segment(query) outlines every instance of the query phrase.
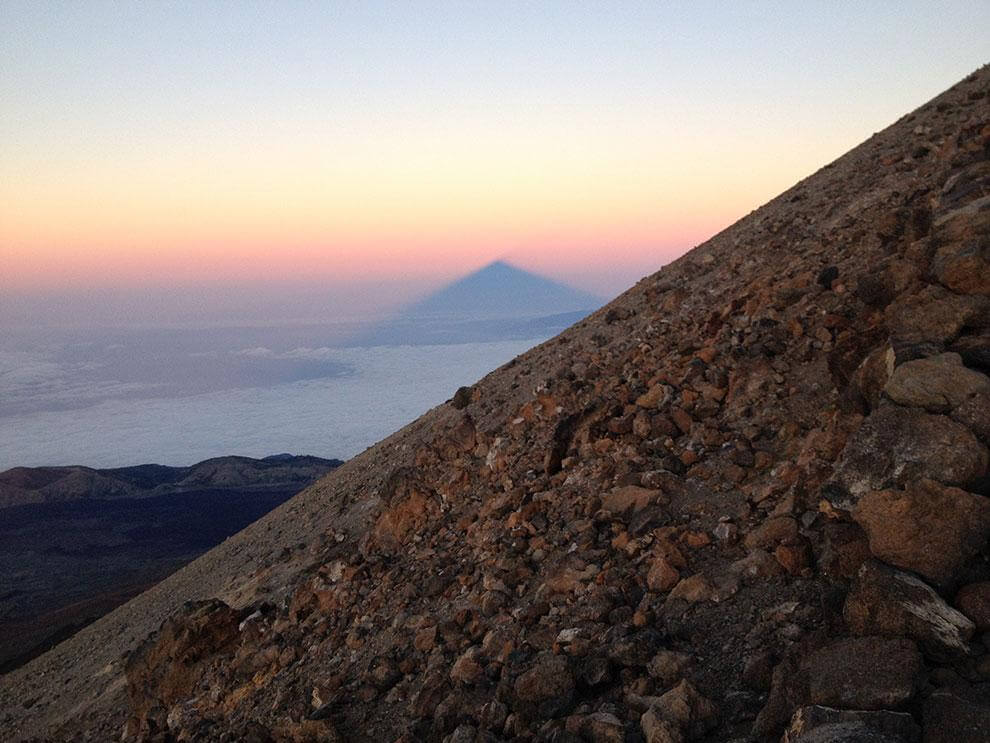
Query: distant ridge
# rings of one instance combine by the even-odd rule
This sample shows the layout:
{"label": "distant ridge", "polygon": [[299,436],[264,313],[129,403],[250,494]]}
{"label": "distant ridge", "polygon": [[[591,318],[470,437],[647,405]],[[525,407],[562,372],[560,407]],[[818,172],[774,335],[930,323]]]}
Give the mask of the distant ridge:
{"label": "distant ridge", "polygon": [[603,300],[590,294],[499,260],[455,281],[408,308],[404,314],[421,317],[477,319],[482,318],[532,317],[595,309],[603,304]]}
{"label": "distant ridge", "polygon": [[341,464],[341,460],[286,454],[276,454],[261,459],[239,456],[216,457],[185,467],[172,467],[156,464],[100,469],[81,466],[39,467],[16,467],[0,472],[0,509],[24,504],[69,501],[81,499],[118,499],[154,497],[204,489],[229,490],[302,488]]}

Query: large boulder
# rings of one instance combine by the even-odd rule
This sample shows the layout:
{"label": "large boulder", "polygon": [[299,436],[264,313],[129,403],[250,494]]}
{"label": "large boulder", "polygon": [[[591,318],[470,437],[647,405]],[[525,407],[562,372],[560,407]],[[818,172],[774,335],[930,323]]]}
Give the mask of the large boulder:
{"label": "large boulder", "polygon": [[954,291],[964,294],[990,293],[990,196],[985,196],[938,218],[933,225],[932,241],[937,246],[931,270],[940,282]]}
{"label": "large boulder", "polygon": [[205,669],[216,657],[233,654],[240,634],[239,626],[245,612],[235,610],[220,600],[189,602],[177,613],[165,620],[160,630],[130,655],[125,666],[128,694],[134,719],[144,728],[153,731],[168,724],[158,714],[188,697],[199,681]]}
{"label": "large boulder", "polygon": [[910,638],[916,641],[927,654],[937,660],[951,660],[969,653],[969,641],[975,630],[974,623],[945,602],[931,587],[912,575],[871,560],[863,565],[843,607],[843,615],[850,629],[857,634]]}
{"label": "large boulder", "polygon": [[957,408],[975,395],[990,393],[990,377],[963,365],[961,355],[954,353],[943,353],[932,357],[912,360],[897,366],[894,370],[884,389],[886,396],[900,405],[925,408],[928,412],[948,413]]}
{"label": "large boulder", "polygon": [[847,443],[831,480],[824,488],[824,496],[837,508],[850,511],[865,493],[929,478],[944,484],[965,487],[978,484],[986,473],[989,458],[987,447],[978,440],[968,428],[944,415],[933,415],[918,409],[901,407],[887,402],[868,416]]}
{"label": "large boulder", "polygon": [[921,731],[910,714],[885,710],[875,711],[837,709],[820,705],[811,705],[797,709],[780,743],[840,743],[844,741],[851,743],[881,742],[916,743],[921,739]]}
{"label": "large boulder", "polygon": [[887,324],[894,339],[904,342],[944,344],[951,342],[966,328],[990,326],[990,298],[983,295],[962,295],[933,284],[912,295],[903,295],[886,307],[885,314]]}
{"label": "large boulder", "polygon": [[907,486],[905,490],[890,489],[865,493],[852,512],[854,518],[867,533],[872,554],[890,564],[918,573],[928,580],[940,585],[948,585],[966,561],[981,550],[990,536],[990,499],[953,487],[944,486],[926,478]]}
{"label": "large boulder", "polygon": [[916,691],[923,666],[922,657],[913,641],[899,638],[868,637],[841,638],[811,654],[803,665],[808,677],[809,699],[811,703],[839,708],[875,710],[898,707],[910,700]]}

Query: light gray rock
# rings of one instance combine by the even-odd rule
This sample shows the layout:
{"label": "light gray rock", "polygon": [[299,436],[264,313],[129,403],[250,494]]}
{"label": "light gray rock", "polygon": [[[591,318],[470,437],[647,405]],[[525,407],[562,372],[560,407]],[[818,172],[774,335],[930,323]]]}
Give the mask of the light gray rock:
{"label": "light gray rock", "polygon": [[872,560],[865,563],[859,572],[855,585],[847,597],[843,610],[844,617],[852,632],[863,635],[878,635],[913,638],[928,655],[938,660],[958,658],[969,653],[969,641],[976,630],[973,622],[945,602],[931,587],[912,575]]}

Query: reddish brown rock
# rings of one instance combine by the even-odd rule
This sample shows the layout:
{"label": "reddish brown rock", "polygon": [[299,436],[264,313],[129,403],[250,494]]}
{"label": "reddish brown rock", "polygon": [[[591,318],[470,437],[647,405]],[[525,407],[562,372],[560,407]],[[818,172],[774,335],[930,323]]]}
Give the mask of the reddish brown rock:
{"label": "reddish brown rock", "polygon": [[655,559],[652,563],[646,578],[647,585],[650,590],[660,592],[664,592],[669,591],[676,586],[680,578],[680,573],[666,557],[661,556]]}
{"label": "reddish brown rock", "polygon": [[779,544],[793,544],[797,541],[799,534],[797,522],[792,516],[780,516],[763,522],[745,537],[744,542],[747,548],[752,549],[759,548],[763,549],[772,548]]}
{"label": "reddish brown rock", "polygon": [[652,503],[664,501],[662,494],[659,490],[655,490],[632,485],[628,485],[611,491],[602,497],[602,508],[615,514],[623,514],[629,512],[637,512],[645,508]]}
{"label": "reddish brown rock", "polygon": [[515,697],[524,702],[533,702],[537,703],[553,699],[569,699],[574,690],[574,680],[566,659],[560,656],[545,654],[536,660],[535,665],[519,677],[514,684]]}
{"label": "reddish brown rock", "polygon": [[691,603],[711,600],[714,595],[714,589],[710,582],[701,574],[696,574],[679,581],[668,596],[668,603],[677,600],[681,600]]}
{"label": "reddish brown rock", "polygon": [[964,563],[981,549],[990,537],[990,499],[925,479],[908,485],[905,490],[885,490],[866,493],[853,510],[853,517],[867,532],[871,552],[877,557],[892,565],[916,572],[934,583],[943,585],[950,583]]}
{"label": "reddish brown rock", "polygon": [[965,294],[990,294],[990,196],[986,196],[942,216],[933,224],[932,240],[937,247],[931,269],[940,282],[954,291]]}
{"label": "reddish brown rock", "polygon": [[415,531],[425,526],[431,514],[436,511],[436,504],[421,491],[413,489],[403,498],[383,512],[376,523],[372,532],[374,543],[385,549],[392,550],[400,548]]}
{"label": "reddish brown rock", "polygon": [[232,655],[239,635],[239,624],[244,615],[218,600],[189,603],[182,612],[166,620],[157,634],[129,658],[126,667],[127,688],[134,717],[143,723],[157,710],[168,709],[188,695],[198,682],[205,666],[219,655]]}
{"label": "reddish brown rock", "polygon": [[450,678],[455,681],[467,685],[472,685],[481,679],[484,671],[482,667],[476,659],[477,654],[474,649],[470,649],[459,657],[452,666],[450,672]]}

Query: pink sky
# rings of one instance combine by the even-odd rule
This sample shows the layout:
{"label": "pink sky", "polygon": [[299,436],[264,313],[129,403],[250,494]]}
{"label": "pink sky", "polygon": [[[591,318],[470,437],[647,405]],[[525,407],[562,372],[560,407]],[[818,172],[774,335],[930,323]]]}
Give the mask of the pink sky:
{"label": "pink sky", "polygon": [[93,291],[221,285],[388,285],[376,299],[382,306],[501,258],[609,297],[757,207],[985,62],[990,7],[984,2],[910,6],[807,4],[684,5],[460,4],[428,11],[413,4],[280,4],[243,7],[197,3],[126,6],[96,2],[84,6],[14,2],[0,31],[0,100],[6,101],[0,123],[0,276],[5,294],[39,298]]}

